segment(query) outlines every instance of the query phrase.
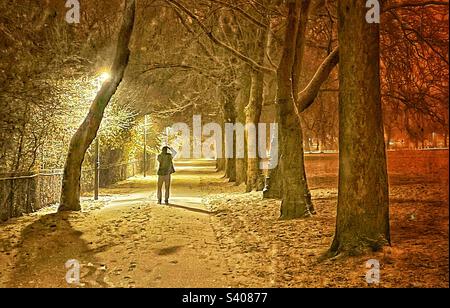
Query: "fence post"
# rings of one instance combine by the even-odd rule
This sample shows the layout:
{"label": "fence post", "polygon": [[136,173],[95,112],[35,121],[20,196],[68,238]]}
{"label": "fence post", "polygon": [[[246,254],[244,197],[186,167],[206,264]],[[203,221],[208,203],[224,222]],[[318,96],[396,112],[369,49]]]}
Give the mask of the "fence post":
{"label": "fence post", "polygon": [[29,194],[26,206],[26,213],[32,213],[41,208],[41,200],[42,196],[41,189],[41,181],[40,170],[37,170],[37,175],[29,180],[28,181],[29,185],[28,190],[28,194]]}
{"label": "fence post", "polygon": [[147,115],[145,115],[144,118],[144,152],[143,169],[144,179],[147,175]]}
{"label": "fence post", "polygon": [[99,198],[99,169],[100,165],[99,154],[99,138],[98,136],[95,140],[95,154],[94,181],[94,200],[98,200]]}

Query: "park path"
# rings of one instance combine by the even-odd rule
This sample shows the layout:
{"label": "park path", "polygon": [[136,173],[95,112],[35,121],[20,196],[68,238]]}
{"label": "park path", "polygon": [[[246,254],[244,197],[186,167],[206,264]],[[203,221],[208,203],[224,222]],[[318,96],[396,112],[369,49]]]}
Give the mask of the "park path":
{"label": "park path", "polygon": [[90,205],[80,213],[52,214],[40,215],[19,220],[10,225],[19,235],[20,239],[10,244],[11,249],[6,268],[0,268],[0,285],[35,287],[68,287],[65,278],[66,270],[63,264],[70,259],[76,259],[81,265],[81,286],[90,287],[229,287],[235,285],[211,225],[211,213],[203,206],[202,199],[207,193],[201,182],[206,179],[221,178],[216,172],[214,162],[206,160],[178,161],[176,165],[177,172],[173,178],[171,206],[157,205],[155,195],[156,177],[135,177],[102,191],[102,201]]}
{"label": "park path", "polygon": [[155,201],[156,177],[136,177],[101,191],[101,200],[94,203],[91,198],[84,199],[82,212],[55,214],[56,207],[50,207],[35,213],[0,224],[0,287],[68,287],[65,277],[67,270],[64,266],[68,259],[77,259],[81,264],[81,287],[254,287],[368,287],[365,280],[367,259],[382,260],[381,287],[448,287],[448,152],[409,152],[390,152],[391,213],[393,246],[373,254],[324,260],[320,257],[328,250],[333,239],[335,229],[337,194],[338,156],[307,160],[313,197],[319,214],[308,220],[279,221],[279,201],[263,199],[260,192],[243,193],[244,187],[230,183],[214,170],[214,163],[209,161],[178,161],[173,186],[173,206],[158,206]]}

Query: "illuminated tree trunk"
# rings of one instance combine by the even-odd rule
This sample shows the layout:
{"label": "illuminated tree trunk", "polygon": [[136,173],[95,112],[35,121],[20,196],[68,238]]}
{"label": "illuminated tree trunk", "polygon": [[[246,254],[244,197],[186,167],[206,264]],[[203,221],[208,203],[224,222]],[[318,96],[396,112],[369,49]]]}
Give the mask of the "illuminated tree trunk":
{"label": "illuminated tree trunk", "polygon": [[[256,153],[256,157],[250,158],[247,159],[247,180],[246,191],[249,192],[253,190],[262,190],[264,186],[264,178],[260,166],[260,162],[258,150],[258,125],[260,121],[264,97],[264,73],[260,71],[253,71],[251,75],[251,85],[250,98],[247,106],[245,109],[246,123],[255,125],[256,138],[255,149],[252,150]],[[259,30],[257,41],[257,61],[260,66],[264,66],[264,61],[268,47],[269,39],[269,28]],[[246,131],[246,139],[249,140],[248,133]],[[249,146],[248,141],[246,146]]]}
{"label": "illuminated tree trunk", "polygon": [[[296,41],[296,49],[293,68],[292,75],[292,86],[294,98],[294,102],[298,102],[300,89],[300,79],[303,69],[304,53],[306,45],[306,34],[308,22],[311,0],[301,0],[300,9],[300,16]],[[302,191],[304,191],[305,200],[307,204],[308,211],[305,212],[308,216],[308,212],[315,213],[314,207],[313,207],[311,195],[308,185],[306,173],[303,143],[303,137],[302,139],[302,150],[300,154],[302,163],[300,167],[302,172],[301,177]],[[300,112],[297,114],[298,118],[298,123],[301,131],[301,117]]]}
{"label": "illuminated tree trunk", "polygon": [[[287,30],[283,58],[278,71],[278,123],[280,123],[280,164],[278,168],[270,171],[268,180],[264,192],[264,198],[283,198],[282,211],[282,218],[296,218],[310,215],[315,212],[307,182],[306,173],[304,164],[303,139],[300,123],[301,113],[311,106],[315,100],[323,83],[327,80],[331,72],[336,66],[339,60],[339,47],[335,48],[320,65],[313,77],[305,88],[299,93],[299,82],[304,55],[306,24],[311,12],[317,8],[311,9],[309,0],[300,0],[297,4],[297,18],[296,26],[290,25]],[[289,23],[293,23],[292,18],[293,12],[291,11],[294,3],[291,3]],[[285,182],[292,187],[287,190],[283,188]],[[293,117],[297,117],[297,125],[294,125]],[[301,192],[301,196],[295,195],[295,191]],[[288,168],[283,169],[283,161]],[[285,171],[290,172],[286,178]],[[285,198],[290,201],[284,202]],[[298,30],[296,35],[294,29]],[[295,49],[295,54],[291,51]]]}
{"label": "illuminated tree trunk", "polygon": [[[264,184],[262,171],[259,165],[260,161],[258,153],[258,124],[260,120],[262,109],[264,78],[264,74],[260,72],[252,72],[251,83],[251,93],[249,103],[245,109],[246,123],[255,125],[255,130],[256,142],[251,145],[248,141],[250,132],[246,130],[247,147],[257,156],[247,158],[247,180],[246,191],[250,192],[254,190],[261,190]],[[252,150],[251,147],[255,147]]]}
{"label": "illuminated tree trunk", "polygon": [[282,184],[281,191],[282,198],[281,211],[281,219],[289,219],[307,217],[311,215],[308,207],[307,196],[308,191],[303,176],[304,172],[303,135],[299,120],[295,110],[292,79],[293,69],[295,58],[296,41],[299,25],[301,0],[288,3],[289,9],[288,23],[285,38],[282,58],[277,72],[278,76],[277,100],[280,138],[279,142],[280,158],[280,167]]}
{"label": "illuminated tree trunk", "polygon": [[339,103],[340,125],[340,153],[339,190],[336,229],[335,237],[331,247],[331,252],[357,254],[368,248],[375,250],[390,242],[388,180],[386,164],[386,153],[384,140],[380,88],[380,62],[379,43],[380,33],[378,24],[368,24],[365,19],[367,10],[364,1],[340,0],[338,7],[339,23],[340,69],[339,76],[340,82]]}
{"label": "illuminated tree trunk", "polygon": [[115,58],[111,70],[111,78],[104,83],[93,102],[87,116],[72,138],[69,146],[69,150],[64,169],[61,197],[59,211],[77,211],[81,209],[80,204],[80,186],[81,170],[85,154],[87,150],[96,136],[103,117],[104,112],[111,98],[116,91],[123,78],[124,73],[128,63],[130,54],[129,45],[134,25],[135,13],[135,0],[127,0],[123,19],[123,23],[119,33]]}

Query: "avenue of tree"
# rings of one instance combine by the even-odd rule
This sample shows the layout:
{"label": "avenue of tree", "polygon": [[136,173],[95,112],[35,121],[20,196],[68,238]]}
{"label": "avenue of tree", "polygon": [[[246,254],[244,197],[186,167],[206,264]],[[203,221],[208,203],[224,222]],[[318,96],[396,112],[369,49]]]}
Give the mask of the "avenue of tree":
{"label": "avenue of tree", "polygon": [[[217,165],[233,183],[245,185],[247,192],[264,190],[264,197],[281,199],[280,219],[306,218],[316,214],[305,168],[304,149],[312,147],[311,140],[317,140],[317,147],[335,144],[339,151],[339,176],[336,231],[330,254],[359,253],[367,249],[377,250],[390,243],[389,218],[389,197],[386,155],[392,133],[397,129],[403,132],[415,143],[423,142],[429,132],[443,132],[447,141],[448,111],[448,1],[402,0],[381,1],[381,23],[367,23],[366,18],[367,9],[365,1],[341,0],[294,0],[290,1],[246,0],[114,0],[105,11],[106,21],[96,15],[94,7],[87,7],[79,26],[60,25],[61,8],[53,7],[49,0],[45,16],[33,19],[39,31],[46,32],[46,27],[67,33],[56,40],[62,51],[72,56],[65,66],[86,66],[99,60],[86,54],[95,54],[103,58],[101,67],[108,67],[111,76],[97,92],[81,125],[72,130],[64,167],[60,211],[80,211],[80,184],[81,170],[90,147],[98,132],[110,101],[127,101],[139,115],[149,114],[162,127],[202,114],[205,118],[221,123],[244,123],[277,122],[279,126],[279,166],[267,173],[259,168],[260,159],[219,159]],[[17,171],[25,154],[4,152],[1,157],[17,157],[15,166]],[[59,82],[42,74],[43,68],[36,68],[36,73],[57,89]],[[69,36],[86,55],[75,56],[78,51],[63,47],[70,44]],[[117,36],[113,48],[109,42],[112,35]],[[57,57],[47,54],[49,63]],[[63,72],[70,79],[74,71]]]}

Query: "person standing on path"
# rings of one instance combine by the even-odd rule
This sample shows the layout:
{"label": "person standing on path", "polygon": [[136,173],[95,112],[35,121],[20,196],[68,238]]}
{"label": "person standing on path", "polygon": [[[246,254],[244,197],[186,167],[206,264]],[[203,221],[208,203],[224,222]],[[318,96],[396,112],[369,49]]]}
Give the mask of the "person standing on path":
{"label": "person standing on path", "polygon": [[168,146],[164,146],[162,149],[162,153],[158,155],[159,168],[158,171],[158,189],[157,194],[158,200],[158,204],[162,204],[162,190],[163,184],[165,187],[165,204],[167,205],[169,204],[170,190],[171,180],[171,176],[175,171],[173,164],[173,159],[178,153],[172,148]]}

